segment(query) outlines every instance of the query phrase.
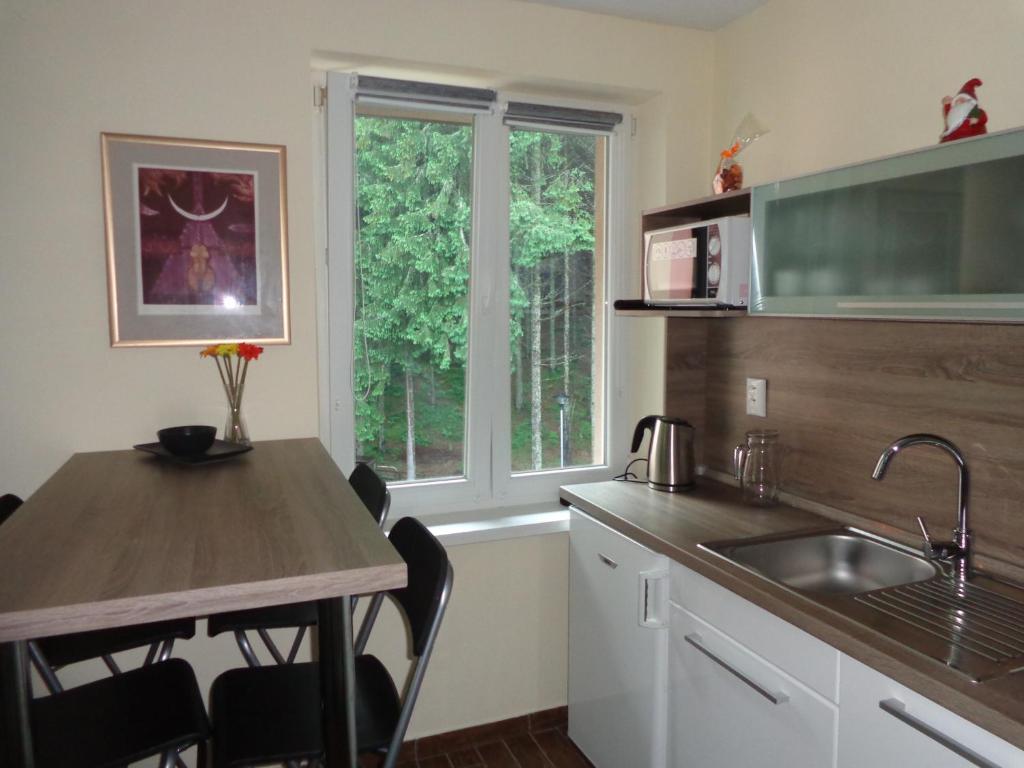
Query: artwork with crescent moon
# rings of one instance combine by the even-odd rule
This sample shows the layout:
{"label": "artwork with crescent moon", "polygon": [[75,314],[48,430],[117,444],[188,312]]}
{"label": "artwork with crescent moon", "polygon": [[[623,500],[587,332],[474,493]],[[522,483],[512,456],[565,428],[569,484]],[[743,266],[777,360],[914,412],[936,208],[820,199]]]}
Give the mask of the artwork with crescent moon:
{"label": "artwork with crescent moon", "polygon": [[151,314],[184,307],[212,313],[223,307],[257,307],[259,274],[256,258],[258,232],[255,219],[255,196],[258,174],[230,172],[207,169],[136,166],[141,289],[140,313]]}
{"label": "artwork with crescent moon", "polygon": [[103,133],[102,146],[111,334],[112,346],[199,345],[234,339],[286,344],[289,340],[284,147]]}

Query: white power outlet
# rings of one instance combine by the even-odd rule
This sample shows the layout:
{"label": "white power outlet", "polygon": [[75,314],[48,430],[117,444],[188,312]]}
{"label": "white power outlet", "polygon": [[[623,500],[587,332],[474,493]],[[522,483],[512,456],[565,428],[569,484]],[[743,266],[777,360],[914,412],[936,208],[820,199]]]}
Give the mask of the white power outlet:
{"label": "white power outlet", "polygon": [[766,417],[767,413],[766,403],[767,397],[767,383],[766,379],[747,378],[746,383],[746,413],[753,416]]}

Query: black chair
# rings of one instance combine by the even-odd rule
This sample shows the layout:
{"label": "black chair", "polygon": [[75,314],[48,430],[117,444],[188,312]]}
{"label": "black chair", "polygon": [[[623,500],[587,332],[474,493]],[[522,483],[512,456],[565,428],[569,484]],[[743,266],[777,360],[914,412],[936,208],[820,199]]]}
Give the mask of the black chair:
{"label": "black chair", "polygon": [[10,517],[17,508],[21,506],[22,502],[21,498],[13,494],[5,494],[0,497],[0,524]]}
{"label": "black chair", "polygon": [[[242,656],[250,667],[261,666],[246,632],[254,629],[275,662],[279,664],[290,664],[294,662],[307,629],[317,624],[318,618],[316,602],[305,602],[215,614],[208,618],[207,632],[210,637],[226,632],[233,632]],[[390,507],[390,494],[384,482],[367,463],[358,463],[347,480],[378,525],[383,529]],[[269,629],[296,628],[297,632],[287,656],[278,649],[269,634]],[[356,601],[353,597],[353,610]]]}
{"label": "black chair", "polygon": [[[40,639],[29,642],[28,647],[31,662],[51,694],[61,692],[63,688],[56,675],[57,670],[70,664],[96,658],[101,658],[114,676],[123,673],[112,656],[116,653],[137,648],[149,647],[143,666],[147,666],[157,661],[165,661],[170,657],[175,639],[189,639],[195,635],[195,619],[177,619],[121,628],[90,631]],[[23,502],[17,495],[7,494],[0,498],[0,524],[7,520]]]}
{"label": "black chair", "polygon": [[64,690],[55,673],[61,668],[79,662],[97,658],[101,659],[113,675],[123,674],[112,654],[139,648],[149,647],[142,667],[170,659],[175,639],[189,639],[195,635],[195,619],[181,619],[157,622],[120,628],[89,631],[39,639],[28,642],[30,660],[51,694]]}
{"label": "black chair", "polygon": [[[452,588],[453,571],[444,548],[420,521],[405,517],[394,526],[388,538],[408,564],[408,586],[374,595],[356,640],[355,678],[356,698],[355,712],[358,752],[385,753],[384,768],[395,766]],[[319,758],[324,751],[318,664],[314,662],[279,666],[228,670],[216,679],[211,690],[211,715],[213,730],[211,751],[215,768],[268,764]],[[363,652],[385,595],[390,595],[404,614],[410,629],[410,654],[413,660],[401,697],[386,667],[375,657]]]}
{"label": "black chair", "polygon": [[167,768],[179,760],[177,752],[193,745],[199,745],[198,766],[206,765],[205,747],[209,734],[209,724],[193,669],[182,659],[171,659],[32,700],[29,709],[35,766],[39,768],[117,768],[159,754],[161,768]]}

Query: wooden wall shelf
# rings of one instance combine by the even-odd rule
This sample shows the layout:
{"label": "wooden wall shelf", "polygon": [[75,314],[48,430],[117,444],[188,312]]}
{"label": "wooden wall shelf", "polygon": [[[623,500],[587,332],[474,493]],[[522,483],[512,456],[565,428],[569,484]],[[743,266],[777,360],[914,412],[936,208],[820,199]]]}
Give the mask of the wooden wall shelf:
{"label": "wooden wall shelf", "polygon": [[710,196],[676,204],[646,210],[641,213],[641,235],[649,231],[685,224],[694,223],[727,216],[749,214],[751,190],[746,188],[722,194]]}
{"label": "wooden wall shelf", "polygon": [[631,317],[669,317],[692,318],[725,317],[736,317],[745,316],[749,313],[746,308],[717,307],[693,308],[665,305],[649,305],[640,300],[616,300],[613,304],[616,315]]}
{"label": "wooden wall shelf", "polygon": [[[643,235],[650,231],[735,215],[741,215],[750,213],[751,190],[749,188],[646,210],[641,213],[641,233],[640,254],[644,252]],[[620,316],[645,317],[678,317],[683,318],[732,317],[747,316],[747,308],[686,308],[675,305],[648,305],[639,299],[621,299],[614,302],[615,313]]]}

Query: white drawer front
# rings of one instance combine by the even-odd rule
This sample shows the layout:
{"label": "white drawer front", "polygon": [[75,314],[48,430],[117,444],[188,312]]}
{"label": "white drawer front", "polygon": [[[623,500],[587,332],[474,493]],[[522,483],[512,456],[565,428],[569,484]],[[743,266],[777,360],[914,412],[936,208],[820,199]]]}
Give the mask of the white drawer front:
{"label": "white drawer front", "polygon": [[837,689],[838,651],[814,637],[685,567],[673,563],[671,570],[670,598],[672,602],[688,610],[733,638],[831,701],[837,701]]}
{"label": "white drawer front", "polygon": [[862,768],[866,766],[897,766],[901,768],[1019,768],[1024,765],[1024,752],[924,697],[909,690],[887,677],[844,655],[840,662],[840,695],[839,768]]}
{"label": "white drawer front", "polygon": [[670,765],[687,768],[830,768],[835,765],[835,744],[838,715],[836,706],[684,609],[671,606],[670,673]]}

